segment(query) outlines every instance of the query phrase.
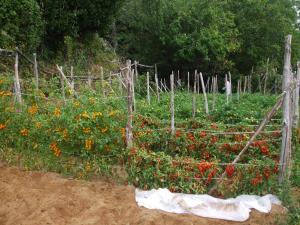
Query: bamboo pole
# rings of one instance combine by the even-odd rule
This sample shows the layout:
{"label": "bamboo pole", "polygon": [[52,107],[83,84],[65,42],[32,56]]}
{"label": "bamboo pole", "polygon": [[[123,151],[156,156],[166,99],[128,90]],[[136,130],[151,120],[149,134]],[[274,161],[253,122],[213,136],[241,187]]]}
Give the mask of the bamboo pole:
{"label": "bamboo pole", "polygon": [[205,86],[202,74],[200,71],[200,77],[202,88],[203,93],[205,102],[205,110],[206,114],[209,114],[208,101],[206,93]]}
{"label": "bamboo pole", "polygon": [[194,82],[194,89],[192,101],[192,118],[195,119],[196,115],[196,104],[197,88],[197,74],[195,71]]}
{"label": "bamboo pole", "polygon": [[132,148],[133,146],[133,135],[132,131],[133,113],[133,104],[132,99],[133,95],[132,90],[132,76],[133,74],[131,72],[131,61],[129,60],[127,60],[126,65],[127,66],[126,71],[126,75],[127,93],[127,101],[128,115],[126,129],[126,143],[128,148]]}
{"label": "bamboo pole", "polygon": [[174,107],[174,74],[173,72],[170,76],[170,81],[171,91],[170,95],[171,93],[170,100],[170,106],[171,122],[171,131],[174,136],[175,132],[175,123],[174,116],[175,118]]}
{"label": "bamboo pole", "polygon": [[290,166],[291,156],[291,141],[292,131],[291,127],[292,127],[290,115],[291,115],[291,93],[290,89],[291,75],[290,71],[291,67],[291,45],[292,37],[293,36],[289,35],[286,37],[285,46],[284,62],[283,77],[283,91],[286,93],[284,98],[283,107],[283,120],[284,120],[282,136],[282,144],[280,158],[279,182],[280,183],[282,183],[288,174],[288,170]]}

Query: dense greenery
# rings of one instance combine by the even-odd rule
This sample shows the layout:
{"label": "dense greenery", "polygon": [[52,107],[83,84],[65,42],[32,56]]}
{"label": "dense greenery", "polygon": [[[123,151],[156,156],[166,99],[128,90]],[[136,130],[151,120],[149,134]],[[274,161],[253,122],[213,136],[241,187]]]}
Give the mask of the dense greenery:
{"label": "dense greenery", "polygon": [[[116,49],[118,45],[118,54],[148,64],[158,63],[161,75],[168,75],[172,69],[179,69],[183,71],[197,69],[210,74],[220,74],[231,70],[233,74],[248,74],[253,67],[257,70],[265,69],[265,65],[269,59],[270,68],[280,68],[282,63],[284,37],[288,34],[293,34],[293,65],[300,57],[300,37],[296,15],[298,1],[288,0],[244,0],[240,1],[232,0],[225,1],[213,0],[192,0],[188,1],[178,0],[131,0],[127,1],[117,0],[75,0],[53,0],[5,0],[0,2],[0,48],[12,48],[16,46],[31,53],[37,50],[47,59],[63,59],[69,57],[68,60],[79,61],[76,57],[83,58],[87,61],[93,61],[95,54],[89,54],[89,51],[97,51],[98,47],[92,44],[96,34],[105,41],[109,41]],[[71,60],[69,54],[63,54],[69,46],[71,40],[74,45],[86,50],[73,55]]]}
{"label": "dense greenery", "polygon": [[232,0],[228,1],[208,0],[192,0],[188,1],[176,0],[172,1],[164,0],[149,1],[141,0],[131,0],[126,5],[120,18],[119,25],[121,51],[129,57],[138,59],[150,64],[156,62],[168,72],[172,69],[190,70],[194,68],[211,73],[223,73],[230,69],[244,74],[250,72],[252,66],[257,67],[266,62],[268,58],[273,65],[280,66],[283,58],[283,47],[284,37],[289,33],[293,34],[295,61],[299,56],[299,32],[296,23],[296,13],[291,0],[244,0],[240,1]]}

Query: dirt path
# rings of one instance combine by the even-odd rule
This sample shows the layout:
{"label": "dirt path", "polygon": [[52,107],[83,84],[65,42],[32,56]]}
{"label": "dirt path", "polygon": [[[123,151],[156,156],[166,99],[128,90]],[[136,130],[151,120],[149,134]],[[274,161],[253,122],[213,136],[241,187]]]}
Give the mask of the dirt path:
{"label": "dirt path", "polygon": [[279,206],[273,206],[271,214],[263,214],[256,212],[252,212],[250,220],[244,223],[236,223],[209,219],[188,215],[179,215],[166,213],[156,210],[149,210],[137,207],[134,197],[134,188],[129,186],[119,186],[105,182],[90,182],[70,180],[61,178],[58,174],[50,173],[26,172],[14,167],[8,167],[0,166],[0,225],[96,225],[101,224],[108,225],[112,224],[129,225],[145,224],[150,225],[178,225],[192,224],[207,225],[226,225],[230,224],[265,225],[276,224],[276,218],[285,211]]}

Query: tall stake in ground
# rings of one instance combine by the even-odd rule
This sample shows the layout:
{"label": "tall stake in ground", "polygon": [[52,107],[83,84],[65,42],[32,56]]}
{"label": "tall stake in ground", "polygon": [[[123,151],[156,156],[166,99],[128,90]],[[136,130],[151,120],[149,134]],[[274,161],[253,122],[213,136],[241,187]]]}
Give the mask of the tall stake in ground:
{"label": "tall stake in ground", "polygon": [[291,139],[292,135],[291,112],[291,89],[290,91],[291,73],[290,71],[291,67],[291,45],[292,37],[293,36],[289,35],[286,37],[285,46],[284,62],[283,77],[283,91],[286,93],[284,98],[283,107],[283,129],[282,144],[280,158],[279,183],[282,183],[286,176],[288,171],[286,171],[290,168],[291,154]]}
{"label": "tall stake in ground", "polygon": [[[20,85],[19,72],[19,55],[17,50],[15,53],[15,63],[14,67],[15,71],[15,78],[14,80],[15,92],[17,103],[21,105],[22,103],[21,89]],[[19,111],[21,110],[16,110]]]}
{"label": "tall stake in ground", "polygon": [[132,129],[133,115],[133,111],[132,92],[132,80],[131,65],[131,61],[129,60],[127,60],[126,64],[127,66],[126,71],[126,75],[127,93],[127,98],[128,116],[126,128],[126,143],[128,148],[132,148],[133,146],[133,136]]}
{"label": "tall stake in ground", "polygon": [[174,116],[175,118],[174,111],[174,74],[173,72],[170,76],[170,83],[171,91],[170,95],[171,93],[170,100],[170,106],[171,122],[171,130],[172,134],[175,134],[175,123]]}
{"label": "tall stake in ground", "polygon": [[202,91],[204,96],[205,104],[205,110],[206,114],[209,114],[208,101],[205,88],[203,77],[201,71],[200,74],[200,78],[202,87]]}
{"label": "tall stake in ground", "polygon": [[296,91],[295,102],[295,107],[294,105],[295,113],[294,120],[293,124],[295,128],[298,128],[299,118],[299,97],[300,81],[300,61],[298,61],[297,64],[297,71],[296,84],[296,88],[295,93]]}
{"label": "tall stake in ground", "polygon": [[192,108],[192,118],[195,119],[196,115],[196,104],[197,88],[197,73],[195,70],[194,83],[194,89],[193,98],[192,105],[193,103]]}

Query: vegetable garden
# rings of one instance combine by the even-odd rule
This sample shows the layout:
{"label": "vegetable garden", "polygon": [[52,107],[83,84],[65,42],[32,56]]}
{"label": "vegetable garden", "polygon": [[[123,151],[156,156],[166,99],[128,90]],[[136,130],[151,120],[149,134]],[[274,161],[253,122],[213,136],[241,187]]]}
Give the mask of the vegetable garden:
{"label": "vegetable garden", "polygon": [[[225,95],[219,92],[207,93],[207,100],[204,95],[189,91],[179,82],[174,95],[174,111],[175,119],[173,125],[170,116],[170,104],[172,96],[163,83],[150,97],[156,96],[149,105],[149,89],[155,90],[158,82],[146,82],[145,75],[140,75],[136,78],[126,79],[133,74],[129,66],[121,71],[120,75],[115,76],[108,72],[92,79],[86,76],[87,83],[78,80],[78,87],[74,87],[74,77],[71,79],[62,72],[62,68],[58,67],[59,76],[48,76],[40,77],[38,86],[35,78],[28,76],[21,79],[19,91],[16,82],[16,76],[11,72],[2,73],[0,81],[0,125],[1,159],[11,162],[23,158],[23,164],[30,168],[42,169],[46,168],[81,177],[99,174],[114,176],[113,169],[116,165],[126,168],[126,181],[144,189],[166,187],[175,192],[196,193],[206,193],[218,184],[214,195],[225,197],[245,193],[261,194],[273,192],[279,189],[278,179],[281,163],[281,150],[283,133],[282,124],[282,112],[273,113],[272,118],[263,131],[256,132],[268,112],[284,95],[278,96],[270,94],[249,93],[238,90],[236,94]],[[210,108],[214,107],[208,115],[202,105],[205,100]],[[234,161],[247,144],[249,146],[238,162]],[[195,118],[192,118],[192,111],[196,101]],[[250,142],[252,136],[256,134],[256,139]],[[135,93],[131,90],[134,83]],[[18,95],[23,99],[18,102]]]}

